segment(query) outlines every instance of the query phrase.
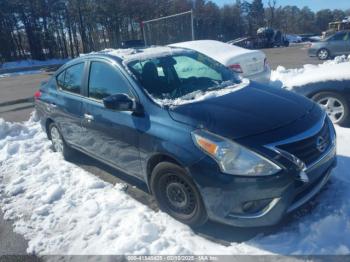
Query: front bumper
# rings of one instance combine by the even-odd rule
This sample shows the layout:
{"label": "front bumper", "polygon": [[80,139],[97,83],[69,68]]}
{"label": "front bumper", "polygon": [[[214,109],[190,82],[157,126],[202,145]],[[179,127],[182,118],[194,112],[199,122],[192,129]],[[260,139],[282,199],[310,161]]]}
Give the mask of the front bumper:
{"label": "front bumper", "polygon": [[[324,155],[306,169],[304,171],[308,178],[308,182],[303,182],[300,178],[300,169],[291,167],[282,171],[278,174],[264,177],[246,177],[223,174],[219,169],[215,161],[208,157],[203,159],[191,167],[190,171],[200,191],[209,219],[225,224],[242,227],[252,227],[273,225],[278,223],[283,217],[306,203],[316,195],[328,181],[331,171],[336,166],[336,147],[334,142]],[[244,206],[248,203],[258,203],[258,209],[251,211],[244,210]]]}

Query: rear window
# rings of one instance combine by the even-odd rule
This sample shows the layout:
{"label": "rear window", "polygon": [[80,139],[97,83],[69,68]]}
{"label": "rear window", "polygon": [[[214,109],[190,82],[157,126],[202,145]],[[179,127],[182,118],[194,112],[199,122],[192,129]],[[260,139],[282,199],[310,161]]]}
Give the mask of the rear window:
{"label": "rear window", "polygon": [[81,86],[83,77],[84,67],[84,63],[79,63],[68,68],[62,72],[56,77],[57,81],[57,86],[58,84],[59,89],[69,92],[77,94],[81,94]]}

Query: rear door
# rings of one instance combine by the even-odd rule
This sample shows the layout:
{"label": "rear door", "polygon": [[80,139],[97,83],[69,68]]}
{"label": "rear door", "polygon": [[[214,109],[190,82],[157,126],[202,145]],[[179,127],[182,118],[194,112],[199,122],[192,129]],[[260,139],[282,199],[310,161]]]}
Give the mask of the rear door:
{"label": "rear door", "polygon": [[89,75],[84,106],[84,115],[83,126],[85,130],[83,137],[83,146],[86,151],[103,161],[107,162],[123,170],[127,170],[130,174],[138,176],[141,172],[141,168],[138,148],[139,134],[137,128],[137,124],[139,120],[140,116],[134,116],[132,112],[122,112],[106,109],[103,104],[102,99],[114,94],[123,93],[137,99],[131,88],[129,83],[122,73],[120,68],[102,59],[100,60],[96,59],[90,61]]}
{"label": "rear door", "polygon": [[73,145],[79,145],[82,131],[81,123],[83,118],[83,102],[82,97],[83,87],[85,83],[85,70],[86,62],[81,62],[70,66],[56,76],[57,86],[58,90],[56,98],[51,104],[52,110],[55,110],[54,118],[66,142]]}

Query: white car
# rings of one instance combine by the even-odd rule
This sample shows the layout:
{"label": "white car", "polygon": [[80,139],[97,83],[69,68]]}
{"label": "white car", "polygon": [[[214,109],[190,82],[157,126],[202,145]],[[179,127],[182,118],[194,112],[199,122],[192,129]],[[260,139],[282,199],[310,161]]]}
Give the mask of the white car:
{"label": "white car", "polygon": [[239,47],[229,44],[218,41],[212,40],[199,40],[195,41],[190,41],[171,44],[168,46],[177,47],[191,49],[206,55],[223,64],[242,76],[261,83],[269,83],[270,79],[271,71],[267,61],[266,55],[262,51],[256,50],[250,50]]}

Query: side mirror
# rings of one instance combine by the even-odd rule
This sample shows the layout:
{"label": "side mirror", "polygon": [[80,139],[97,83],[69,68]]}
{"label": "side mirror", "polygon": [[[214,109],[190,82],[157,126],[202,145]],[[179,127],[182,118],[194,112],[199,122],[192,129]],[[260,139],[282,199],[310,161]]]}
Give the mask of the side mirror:
{"label": "side mirror", "polygon": [[103,103],[105,107],[105,108],[118,111],[132,111],[136,113],[140,113],[142,111],[140,106],[136,101],[125,94],[116,94],[110,96],[103,99]]}
{"label": "side mirror", "polygon": [[129,96],[125,94],[114,94],[116,95],[112,95],[103,99],[104,106],[108,109],[110,109],[118,111],[133,111],[135,102]]}

